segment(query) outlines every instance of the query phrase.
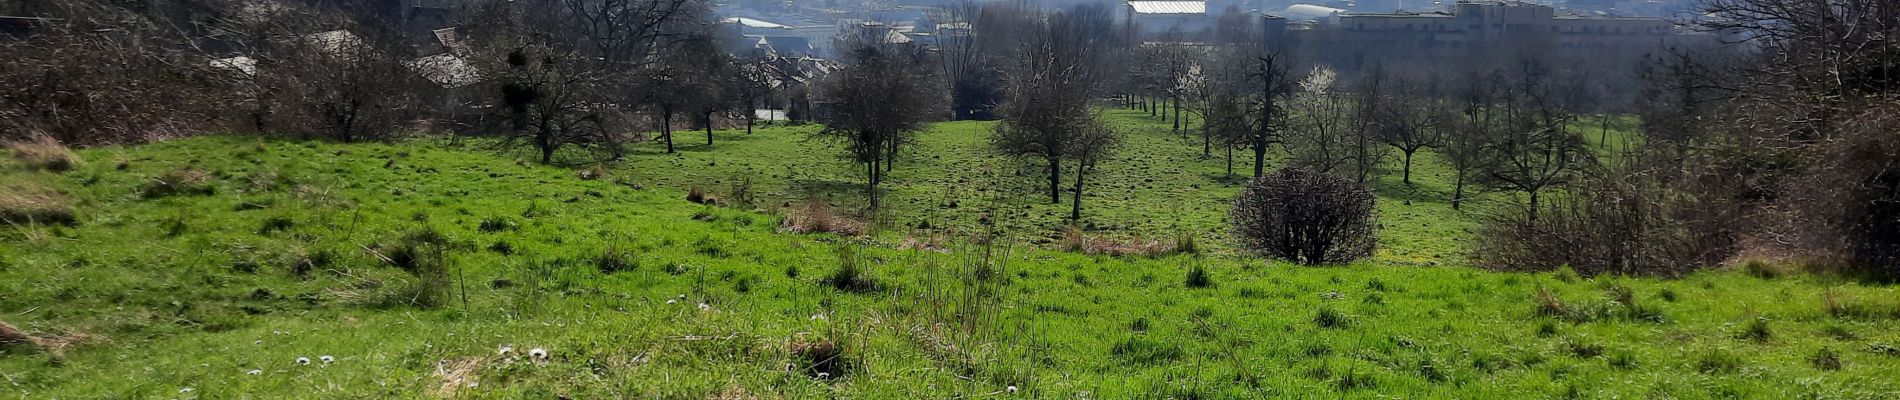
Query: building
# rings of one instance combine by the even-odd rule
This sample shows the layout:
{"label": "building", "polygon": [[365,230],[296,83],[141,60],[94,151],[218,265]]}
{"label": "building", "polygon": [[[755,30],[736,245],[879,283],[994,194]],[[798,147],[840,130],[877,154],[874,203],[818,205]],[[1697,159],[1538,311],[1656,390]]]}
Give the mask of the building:
{"label": "building", "polygon": [[1460,1],[1445,11],[1386,13],[1376,14],[1344,13],[1334,17],[1336,29],[1349,40],[1408,46],[1440,47],[1488,46],[1513,41],[1529,41],[1561,48],[1623,48],[1637,46],[1654,46],[1696,36],[1677,28],[1673,22],[1656,18],[1626,18],[1571,15],[1556,15],[1552,6],[1514,1]]}
{"label": "building", "polygon": [[1123,21],[1134,33],[1144,37],[1151,37],[1168,34],[1183,35],[1196,35],[1212,30],[1218,18],[1208,13],[1206,1],[1156,1],[1134,0],[1123,3]]}

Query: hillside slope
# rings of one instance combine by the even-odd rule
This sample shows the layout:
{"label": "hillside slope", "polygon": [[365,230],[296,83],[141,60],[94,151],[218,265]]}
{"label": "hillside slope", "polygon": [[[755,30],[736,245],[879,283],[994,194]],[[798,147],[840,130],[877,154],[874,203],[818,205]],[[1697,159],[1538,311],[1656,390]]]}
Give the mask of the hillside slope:
{"label": "hillside slope", "polygon": [[[1120,398],[1397,397],[1415,398],[1600,397],[1892,398],[1900,395],[1892,374],[1900,369],[1900,301],[1893,289],[1806,275],[1765,280],[1739,272],[1711,272],[1670,280],[1488,272],[1461,267],[1404,267],[1385,261],[1339,267],[1299,267],[1238,257],[1111,258],[950,239],[942,252],[896,232],[862,240],[778,232],[778,216],[686,203],[683,191],[655,182],[660,174],[719,176],[701,163],[641,154],[637,163],[675,163],[671,170],[615,171],[606,179],[580,180],[574,170],[528,165],[485,151],[417,142],[392,145],[265,141],[235,137],[207,137],[79,152],[88,162],[70,173],[35,172],[0,164],[9,191],[54,193],[74,209],[74,225],[0,226],[0,318],[50,346],[0,345],[0,392],[27,398],[365,398],[463,397],[480,398],[921,398],[976,397]],[[1187,287],[1185,278],[1196,265],[1209,271],[1211,287]],[[838,285],[835,274],[847,264],[867,272]],[[642,190],[615,181],[647,182]]]}

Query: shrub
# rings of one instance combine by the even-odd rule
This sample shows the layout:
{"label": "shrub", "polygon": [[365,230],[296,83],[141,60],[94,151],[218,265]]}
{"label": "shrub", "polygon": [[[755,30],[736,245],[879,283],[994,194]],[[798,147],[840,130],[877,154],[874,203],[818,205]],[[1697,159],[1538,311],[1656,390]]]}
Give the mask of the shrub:
{"label": "shrub", "polygon": [[143,190],[143,196],[147,198],[155,198],[176,195],[209,195],[216,191],[210,175],[203,171],[188,167],[173,170],[154,178],[146,184]]}
{"label": "shrub", "polygon": [[1789,243],[1793,253],[1808,258],[1854,266],[1868,273],[1886,278],[1900,277],[1900,174],[1893,173],[1891,166],[1900,161],[1900,136],[1892,133],[1900,130],[1900,120],[1890,106],[1869,108],[1858,115],[1842,115],[1839,132],[1827,132],[1828,140],[1813,141],[1801,149],[1796,159],[1798,167],[1783,179],[1774,205],[1783,212],[1772,214],[1777,220],[1766,229],[1772,230],[1776,239],[1772,244]]}
{"label": "shrub", "polygon": [[1304,264],[1342,263],[1369,256],[1377,242],[1373,232],[1375,199],[1370,191],[1354,183],[1331,175],[1294,168],[1287,168],[1251,181],[1235,200],[1230,213],[1235,237],[1240,241],[1241,247],[1251,252]]}
{"label": "shrub", "polygon": [[35,224],[54,224],[73,225],[78,222],[73,210],[64,196],[55,191],[43,187],[23,185],[0,186],[0,223],[16,225]]}
{"label": "shrub", "polygon": [[1527,209],[1507,211],[1486,217],[1479,230],[1479,240],[1472,253],[1480,267],[1498,270],[1538,271],[1567,266],[1586,276],[1608,273],[1676,276],[1698,268],[1714,266],[1734,253],[1740,216],[1721,199],[1693,195],[1672,186],[1679,184],[1651,171],[1630,167],[1594,169],[1587,177],[1570,182],[1546,204],[1533,212]]}
{"label": "shrub", "polygon": [[77,167],[82,162],[81,158],[56,139],[47,135],[35,135],[29,140],[8,143],[7,147],[13,151],[13,157],[28,169],[58,172],[64,172]]}

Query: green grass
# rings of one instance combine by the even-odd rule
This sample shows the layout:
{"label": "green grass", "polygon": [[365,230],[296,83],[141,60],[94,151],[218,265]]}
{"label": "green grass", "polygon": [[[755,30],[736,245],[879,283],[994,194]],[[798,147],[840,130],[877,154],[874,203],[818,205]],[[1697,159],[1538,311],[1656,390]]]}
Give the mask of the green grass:
{"label": "green grass", "polygon": [[[1151,239],[1193,235],[1216,249],[1228,249],[1226,214],[1233,198],[1251,173],[1251,152],[1237,150],[1234,178],[1227,175],[1224,155],[1218,147],[1211,158],[1202,158],[1200,141],[1171,133],[1172,123],[1134,110],[1107,110],[1104,117],[1125,137],[1115,153],[1087,181],[1081,226],[1126,239],[1135,235]],[[964,121],[937,124],[919,135],[919,143],[905,150],[883,187],[886,207],[881,218],[903,229],[920,226],[972,225],[979,214],[971,209],[996,210],[1012,229],[1045,241],[1054,240],[1068,223],[1070,193],[1065,192],[1061,204],[1048,203],[1045,165],[1039,160],[1014,159],[996,154],[988,144],[994,122]],[[699,142],[684,142],[681,153],[666,155],[662,147],[644,146],[615,170],[631,180],[655,186],[681,189],[696,186],[715,192],[729,192],[735,183],[749,181],[755,193],[775,205],[818,197],[850,209],[864,208],[863,167],[853,167],[831,143],[810,138],[817,125],[763,127],[751,135],[727,131],[710,149]],[[1381,245],[1376,257],[1385,262],[1412,265],[1459,264],[1474,226],[1468,212],[1451,209],[1452,176],[1435,155],[1423,152],[1415,163],[1413,186],[1401,183],[1396,156],[1372,186],[1379,195]],[[1276,167],[1284,156],[1276,146],[1268,169]],[[1070,186],[1073,172],[1064,172],[1064,190]]]}
{"label": "green grass", "polygon": [[[337,144],[209,137],[79,151],[90,163],[63,175],[0,164],[0,180],[56,188],[77,211],[76,226],[0,226],[0,318],[33,334],[75,342],[59,354],[15,346],[0,348],[0,393],[26,398],[553,398],[712,398],[741,391],[769,398],[929,398],[1014,396],[1113,398],[1401,397],[1408,398],[1604,397],[1891,398],[1900,391],[1891,378],[1900,367],[1900,305],[1893,288],[1798,274],[1765,280],[1740,271],[1705,272],[1674,280],[1487,272],[1462,266],[1455,256],[1470,223],[1443,205],[1442,171],[1422,170],[1415,188],[1380,180],[1383,249],[1376,260],[1347,266],[1302,267],[1215,252],[1207,259],[1088,256],[1016,245],[1001,264],[973,267],[979,245],[953,240],[950,253],[902,249],[903,229],[864,239],[777,233],[773,214],[687,203],[684,186],[722,187],[750,170],[760,191],[787,198],[817,195],[852,202],[853,170],[803,138],[809,128],[778,127],[747,136],[727,131],[712,149],[687,146],[682,156],[636,153],[607,179],[581,180],[571,169],[517,164],[511,156],[429,143]],[[1118,163],[1105,164],[1101,195],[1088,198],[1088,213],[1098,226],[1128,226],[1127,234],[1160,235],[1177,228],[1204,234],[1217,246],[1226,197],[1237,189],[1220,178],[1220,166],[1163,131],[1137,132]],[[943,123],[918,146],[944,150],[941,158],[910,156],[893,175],[890,219],[964,219],[984,208],[1018,209],[1016,238],[1043,238],[1064,208],[1035,202],[1035,176],[982,152],[985,124]],[[382,260],[406,237],[429,229],[445,237],[446,289]],[[207,174],[211,191],[147,196],[153,181],[186,167]],[[842,373],[821,381],[805,371],[814,341],[843,347]],[[877,290],[852,294],[825,283],[848,259]],[[448,290],[436,308],[409,304],[424,289]],[[969,203],[929,215],[953,188]],[[1207,288],[1186,288],[1190,267],[1206,267]],[[1566,312],[1540,315],[1540,287]],[[1838,371],[1815,367],[1823,348],[1836,353]],[[462,365],[474,388],[439,374]],[[1123,126],[1155,126],[1130,113],[1115,112]],[[296,365],[295,358],[336,357],[333,364]],[[1770,335],[1749,334],[1751,321],[1766,321]],[[533,347],[550,351],[546,361],[524,356]],[[996,189],[994,205],[978,189]]]}

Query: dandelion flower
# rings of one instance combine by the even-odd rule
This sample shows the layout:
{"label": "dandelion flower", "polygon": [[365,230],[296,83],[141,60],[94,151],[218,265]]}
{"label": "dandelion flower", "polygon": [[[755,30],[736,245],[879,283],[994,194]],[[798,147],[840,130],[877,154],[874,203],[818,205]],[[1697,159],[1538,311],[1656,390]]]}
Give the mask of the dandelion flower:
{"label": "dandelion flower", "polygon": [[247,375],[254,376],[262,375],[260,374],[262,373],[261,369],[254,369],[247,372]]}
{"label": "dandelion flower", "polygon": [[306,365],[310,364],[311,360],[306,357],[297,357],[294,362],[299,365]]}
{"label": "dandelion flower", "polygon": [[329,364],[335,362],[335,357],[328,355],[323,355],[318,358],[324,364]]}
{"label": "dandelion flower", "polygon": [[529,354],[532,358],[541,359],[546,359],[548,356],[548,351],[542,348],[535,348],[530,350],[529,349]]}

